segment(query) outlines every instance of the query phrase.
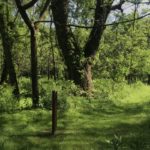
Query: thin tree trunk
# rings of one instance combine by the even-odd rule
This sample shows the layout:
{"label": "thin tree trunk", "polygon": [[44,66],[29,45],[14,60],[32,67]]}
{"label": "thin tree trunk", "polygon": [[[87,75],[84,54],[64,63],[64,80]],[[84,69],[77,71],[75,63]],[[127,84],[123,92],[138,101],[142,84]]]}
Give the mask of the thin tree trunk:
{"label": "thin tree trunk", "polygon": [[8,73],[6,63],[6,58],[4,58],[3,66],[2,71],[1,77],[0,84],[3,84],[6,80],[7,82],[7,77]]}
{"label": "thin tree trunk", "polygon": [[31,42],[31,71],[32,75],[31,73],[32,85],[32,93],[33,107],[37,107],[39,103],[39,95],[38,84],[38,80],[37,73],[38,75],[37,64],[37,52],[36,37],[36,30],[34,29],[32,30],[31,31],[31,38],[30,36],[31,40],[30,38]]}
{"label": "thin tree trunk", "polygon": [[8,68],[9,76],[9,80],[11,85],[14,86],[14,91],[13,89],[14,96],[15,94],[18,98],[19,94],[19,89],[16,75],[15,69],[13,63],[11,54],[10,53],[10,57],[8,61],[8,64],[9,68],[8,66],[9,70]]}
{"label": "thin tree trunk", "polygon": [[148,81],[147,82],[149,86],[150,84],[150,74],[148,74]]}
{"label": "thin tree trunk", "polygon": [[[15,0],[16,4],[17,7],[25,23],[28,27],[30,31],[31,50],[31,72],[32,88],[32,97],[33,107],[37,107],[39,103],[39,95],[38,84],[38,80],[37,73],[38,75],[37,60],[37,53],[36,36],[36,29],[38,29],[38,24],[35,25],[29,18],[27,13],[26,10],[31,7],[33,7],[38,0],[31,1],[24,5],[22,5],[22,1],[20,0]],[[46,0],[46,1],[43,8],[40,13],[39,18],[40,21],[44,16],[45,12],[47,9],[50,3],[50,0]]]}
{"label": "thin tree trunk", "polygon": [[50,78],[50,54],[48,54],[48,58],[47,71],[47,75],[49,81]]}

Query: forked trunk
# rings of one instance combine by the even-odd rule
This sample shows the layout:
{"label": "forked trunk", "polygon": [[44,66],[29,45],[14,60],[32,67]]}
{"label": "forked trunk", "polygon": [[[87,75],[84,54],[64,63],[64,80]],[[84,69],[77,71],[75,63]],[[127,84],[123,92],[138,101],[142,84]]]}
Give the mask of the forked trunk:
{"label": "forked trunk", "polygon": [[95,55],[98,50],[102,35],[105,29],[105,25],[108,15],[111,10],[112,5],[114,1],[111,1],[106,5],[104,0],[96,0],[95,9],[94,22],[93,27],[90,32],[89,36],[86,41],[84,47],[80,45],[80,43],[75,39],[79,38],[73,34],[73,30],[68,25],[69,5],[69,1],[67,0],[52,0],[51,5],[56,32],[57,37],[59,46],[62,52],[67,68],[68,73],[69,75],[69,79],[73,79],[74,83],[80,85],[83,89],[87,91],[91,91],[92,89],[92,78],[91,67],[91,63],[88,61],[83,65],[81,62],[84,56],[85,60],[86,59],[94,58]]}

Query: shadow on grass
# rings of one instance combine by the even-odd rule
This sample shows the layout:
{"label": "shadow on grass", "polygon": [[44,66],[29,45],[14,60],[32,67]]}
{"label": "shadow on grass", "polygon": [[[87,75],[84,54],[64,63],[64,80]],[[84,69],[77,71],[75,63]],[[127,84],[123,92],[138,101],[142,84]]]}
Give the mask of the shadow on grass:
{"label": "shadow on grass", "polygon": [[150,150],[150,141],[149,143],[150,135],[150,119],[147,115],[144,119],[141,114],[149,115],[150,111],[148,102],[142,105],[131,105],[127,107],[121,107],[114,104],[105,103],[93,108],[89,105],[85,108],[80,110],[79,116],[74,114],[68,114],[68,116],[64,116],[58,120],[58,128],[56,136],[51,136],[51,117],[49,112],[35,112],[33,111],[23,112],[14,116],[12,115],[14,114],[5,116],[1,115],[0,118],[0,126],[2,135],[0,135],[0,150],[23,150],[27,149],[42,150],[80,150],[113,150],[113,144],[107,142],[108,140],[111,141],[115,135],[122,137],[122,144],[120,150]]}
{"label": "shadow on grass", "polygon": [[56,134],[56,136],[52,136],[51,133],[51,115],[49,111],[34,110],[29,110],[31,111],[22,111],[19,113],[5,114],[1,114],[0,117],[0,126],[1,130],[0,141],[0,150],[28,150],[26,149],[44,150],[48,149],[49,150],[59,150],[61,147],[60,143],[63,141],[64,136],[63,132],[67,126],[67,125],[66,121],[62,121],[66,118],[63,116],[65,118],[59,120],[58,123],[58,127],[59,133]]}
{"label": "shadow on grass", "polygon": [[[121,145],[120,150],[124,149],[129,150],[149,150],[150,148],[150,118],[138,124],[119,123],[114,126],[110,127],[99,128],[99,127],[82,128],[83,133],[85,137],[89,135],[90,139],[95,139],[96,137],[95,143],[94,141],[93,145],[98,145],[96,146],[100,149],[111,149],[113,150],[113,144],[111,143],[106,142],[114,140],[114,135],[116,135],[122,139],[121,141]],[[106,138],[103,138],[104,137]]]}
{"label": "shadow on grass", "polygon": [[128,115],[132,115],[140,113],[145,113],[149,114],[150,112],[150,102],[148,102],[140,104],[133,104],[121,106],[116,105],[116,104],[111,101],[107,101],[109,102],[103,102],[99,103],[96,107],[92,108],[90,104],[85,107],[79,111],[83,114],[88,115],[100,114],[101,115],[111,115],[120,114],[122,113]]}

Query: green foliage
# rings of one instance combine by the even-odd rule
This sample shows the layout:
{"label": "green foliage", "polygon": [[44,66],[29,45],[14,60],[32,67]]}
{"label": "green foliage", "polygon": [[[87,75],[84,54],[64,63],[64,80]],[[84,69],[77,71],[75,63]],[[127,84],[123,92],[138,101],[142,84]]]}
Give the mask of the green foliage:
{"label": "green foliage", "polygon": [[[107,28],[103,36],[99,54],[97,55],[96,60],[96,64],[94,70],[94,76],[97,78],[103,77],[106,78],[110,78],[117,82],[119,81],[128,80],[130,83],[129,75],[135,83],[136,80],[141,80],[145,82],[146,82],[147,74],[149,74],[150,64],[149,62],[150,58],[150,48],[148,42],[149,28],[149,24],[148,19],[144,19],[134,23],[134,25],[130,23],[124,24],[115,25]],[[123,17],[123,19],[129,19],[132,17],[129,15]],[[122,18],[120,16],[120,22]]]}
{"label": "green foliage", "polygon": [[25,96],[26,97],[31,97],[31,80],[28,78],[23,77],[19,79],[19,83],[21,95]]}
{"label": "green foliage", "polygon": [[125,82],[121,82],[117,83],[112,80],[104,79],[100,79],[102,80],[94,80],[95,89],[93,95],[93,99],[95,99],[101,102],[111,103],[112,102],[117,105],[123,105],[127,107],[128,109],[128,105],[135,105],[135,108],[140,103],[145,103],[149,102],[150,98],[150,87],[141,82],[140,81],[135,83],[131,85],[129,85]]}
{"label": "green foliage", "polygon": [[72,19],[68,21],[77,22],[79,23],[77,24],[81,24],[90,25],[94,22],[92,22],[93,16],[93,11],[88,11],[91,9],[95,7],[95,1],[87,0],[82,1],[78,0],[71,0],[69,8],[69,12],[72,18]]}
{"label": "green foliage", "polygon": [[[64,81],[60,80],[56,82],[53,81],[55,80],[47,80],[46,78],[42,78],[39,80],[40,96],[40,107],[44,108],[51,109],[52,97],[52,91],[54,90],[58,92],[58,108],[59,110],[64,112],[65,111],[69,108],[69,103],[67,102],[68,98],[69,97],[73,96],[78,95],[80,94],[80,90],[73,82],[69,81]],[[0,86],[1,89],[0,92],[1,99],[0,100],[0,111],[2,112],[9,111],[13,111],[25,109],[31,109],[32,105],[31,94],[31,82],[29,78],[20,78],[19,82],[20,88],[20,97],[18,100],[13,96],[12,91],[13,91],[12,87],[6,86],[8,85]]]}
{"label": "green foliage", "polygon": [[117,83],[113,80],[111,79],[103,79],[99,80],[97,79],[95,80],[94,81],[94,85],[95,89],[94,90],[94,94],[93,94],[96,99],[98,98],[101,101],[110,101],[115,99],[116,100],[115,94],[117,93],[121,93],[120,92],[126,84],[125,82],[121,82]]}
{"label": "green foliage", "polygon": [[0,112],[7,112],[5,111],[9,112],[13,112],[17,107],[17,101],[14,97],[12,93],[13,90],[12,87],[9,86],[5,84],[6,85],[0,86]]}
{"label": "green foliage", "polygon": [[5,141],[3,140],[4,141],[0,141],[0,149],[3,150],[4,150],[5,145]]}
{"label": "green foliage", "polygon": [[31,98],[21,97],[18,99],[15,98],[12,92],[13,90],[13,88],[12,87],[5,84],[6,85],[0,86],[0,110],[1,114],[3,112],[14,112],[18,110],[29,109],[31,109],[32,105],[32,101]]}
{"label": "green foliage", "polygon": [[[54,27],[50,31],[48,25],[42,25],[37,33],[37,48],[39,78],[40,104],[41,109],[32,110],[31,89],[31,83],[30,79],[22,76],[31,76],[30,71],[30,42],[28,30],[22,20],[14,15],[16,11],[11,1],[9,5],[2,1],[1,4],[8,5],[9,13],[7,20],[8,32],[14,44],[12,51],[14,63],[19,77],[20,99],[16,99],[12,94],[13,89],[7,85],[0,86],[0,126],[1,130],[0,141],[0,149],[40,149],[64,149],[68,150],[76,148],[80,150],[103,149],[112,149],[116,150],[121,149],[145,150],[146,146],[150,147],[149,143],[147,142],[150,138],[149,127],[149,121],[150,87],[136,80],[147,82],[147,75],[150,74],[150,47],[149,38],[150,30],[148,18],[142,20],[133,24],[129,23],[116,25],[107,28],[101,41],[100,51],[95,60],[90,61],[95,65],[94,70],[94,91],[90,95],[76,86],[72,81],[64,81],[59,79],[64,79],[65,70],[64,59],[58,47]],[[68,23],[81,25],[92,26],[94,11],[92,10],[95,6],[95,1],[89,1],[71,0],[69,4],[69,12]],[[53,90],[58,91],[58,133],[55,138],[50,138],[51,116],[51,99]],[[81,48],[80,57],[76,58],[74,63],[79,63],[83,64],[85,61],[83,50],[88,37],[91,30],[72,28],[73,38]],[[44,3],[40,1],[34,10],[30,9],[28,14],[32,21],[37,19],[38,15],[35,12],[40,10]],[[52,76],[54,69],[52,47],[54,52],[58,80],[54,81]],[[132,15],[117,16],[118,21],[125,19],[131,19]],[[125,80],[129,80],[130,75],[135,79],[134,84],[128,85]],[[45,76],[50,72],[50,80],[47,80]],[[0,41],[0,50],[2,50],[2,43]],[[139,136],[142,132],[144,139]],[[11,114],[3,113],[4,112],[11,112]],[[2,51],[0,51],[0,55],[2,56]],[[2,57],[1,63],[4,61]],[[0,72],[1,74],[2,66]],[[113,133],[118,133],[117,135]]]}
{"label": "green foliage", "polygon": [[22,110],[27,109],[31,109],[32,105],[32,99],[30,98],[26,98],[22,97],[22,99],[21,97],[18,103],[18,109]]}
{"label": "green foliage", "polygon": [[64,111],[68,109],[69,107],[67,100],[68,97],[73,95],[77,95],[79,92],[79,88],[77,88],[77,87],[73,82],[69,81],[64,81],[60,80],[55,82],[52,80],[45,80],[44,78],[40,80],[40,105],[45,108],[51,109],[51,104],[52,92],[53,90],[57,91],[58,95],[58,109],[61,109],[59,110]]}

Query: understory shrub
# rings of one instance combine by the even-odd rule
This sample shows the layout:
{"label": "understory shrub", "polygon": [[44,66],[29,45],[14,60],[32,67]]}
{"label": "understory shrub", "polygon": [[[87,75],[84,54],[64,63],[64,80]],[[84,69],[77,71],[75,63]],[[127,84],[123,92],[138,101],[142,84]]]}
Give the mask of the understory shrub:
{"label": "understory shrub", "polygon": [[43,80],[41,80],[40,83],[40,104],[43,108],[44,107],[48,109],[51,109],[51,105],[52,101],[51,102],[52,96],[52,92],[53,90],[57,91],[58,95],[58,109],[62,111],[67,110],[69,107],[69,103],[68,105],[67,99],[68,97],[73,95],[73,96],[78,94],[80,91],[78,87],[71,81],[64,81],[60,80],[55,82],[52,80],[47,81]]}
{"label": "understory shrub", "polygon": [[0,86],[0,112],[7,112],[14,111],[17,107],[17,103],[18,103],[16,99],[13,95],[12,92],[13,94],[13,88],[5,84],[2,86]]}
{"label": "understory shrub", "polygon": [[114,99],[115,98],[117,97],[115,96],[125,96],[123,95],[116,95],[120,93],[120,90],[121,92],[126,84],[127,83],[121,82],[116,83],[116,82],[110,79],[97,79],[95,80],[94,81],[94,98],[99,98],[99,100],[104,101],[109,101]]}
{"label": "understory shrub", "polygon": [[0,112],[13,112],[17,110],[28,109],[32,107],[32,102],[31,98],[21,97],[18,99],[13,95],[13,89],[12,87],[7,85],[8,84],[3,84],[5,85],[0,86]]}
{"label": "understory shrub", "polygon": [[20,100],[18,102],[18,109],[22,110],[23,109],[31,109],[32,105],[32,99],[30,98],[25,98],[24,97],[20,98]]}
{"label": "understory shrub", "polygon": [[19,80],[19,86],[21,95],[25,97],[31,97],[31,90],[32,92],[31,86],[31,82],[30,78],[21,77]]}

